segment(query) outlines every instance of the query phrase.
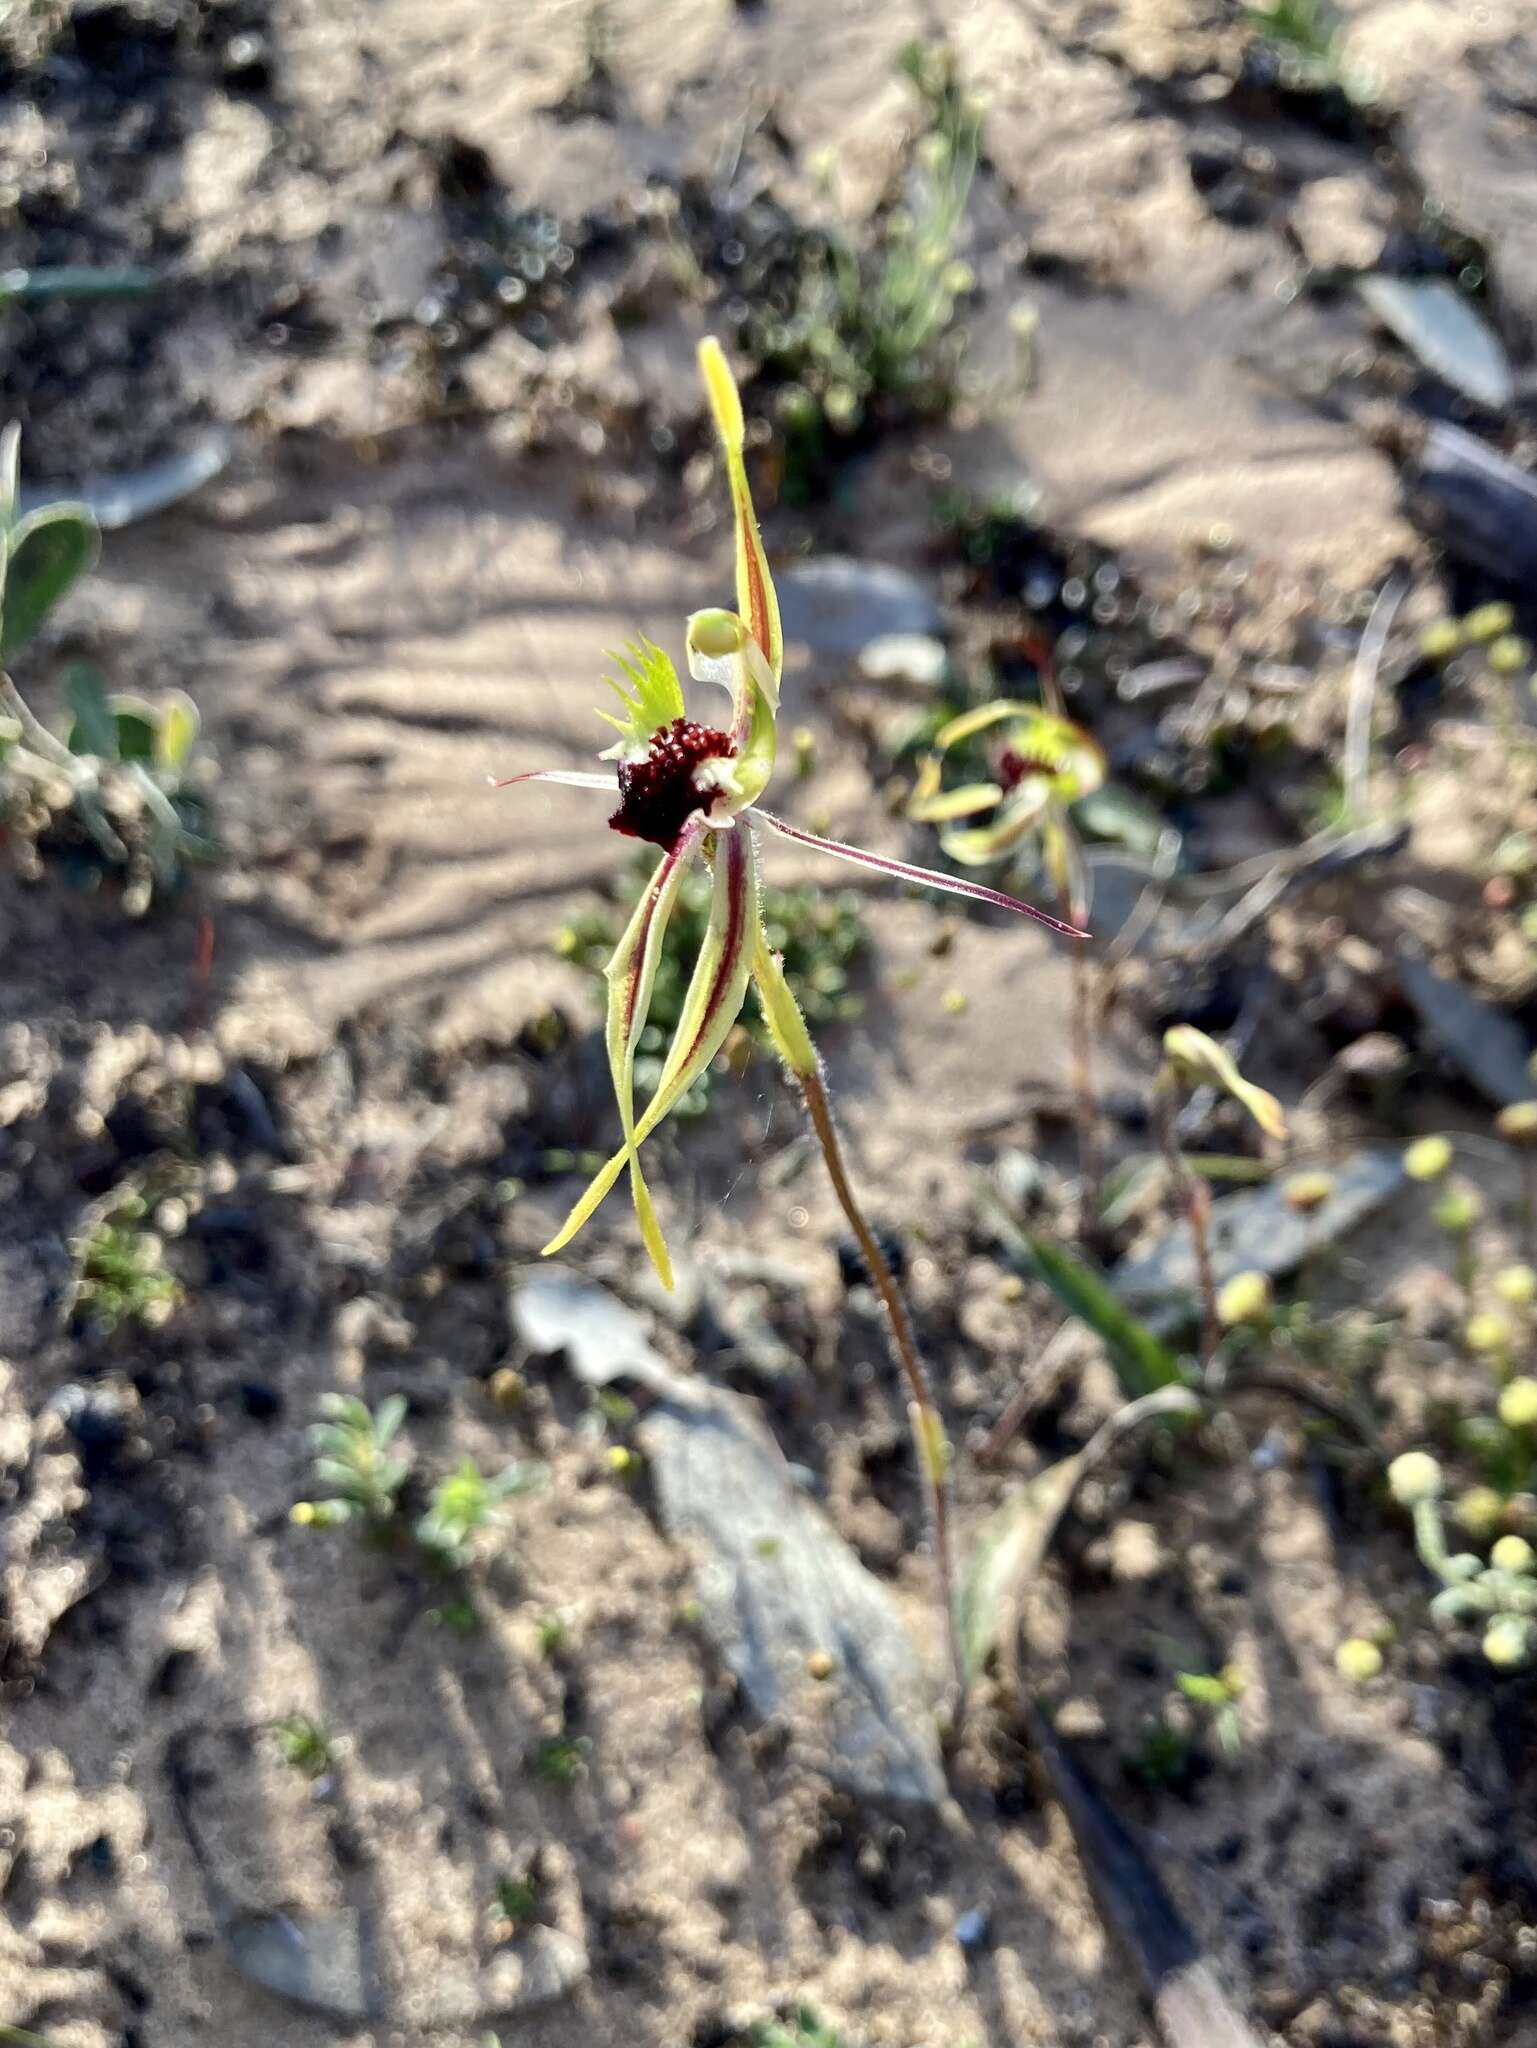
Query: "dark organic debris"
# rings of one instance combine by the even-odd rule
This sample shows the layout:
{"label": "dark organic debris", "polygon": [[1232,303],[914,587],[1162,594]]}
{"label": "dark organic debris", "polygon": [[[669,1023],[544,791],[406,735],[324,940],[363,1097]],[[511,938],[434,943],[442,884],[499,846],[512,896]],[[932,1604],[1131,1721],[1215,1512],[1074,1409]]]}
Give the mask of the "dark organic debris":
{"label": "dark organic debris", "polygon": [[1537,582],[1537,480],[1497,450],[1455,425],[1438,421],[1430,426],[1407,471],[1410,499],[1416,515],[1457,561],[1485,573],[1502,586],[1526,596]]}
{"label": "dark organic debris", "polygon": [[1422,958],[1405,948],[1397,956],[1396,973],[1403,992],[1438,1045],[1488,1099],[1503,1106],[1532,1096],[1531,1047],[1514,1021],[1481,1000],[1460,983],[1435,972]]}
{"label": "dark organic debris", "polygon": [[1101,1916],[1132,1961],[1170,2048],[1259,2048],[1259,2039],[1228,1998],[1151,1862],[1097,1785],[1039,1715],[1033,1715],[1032,1735],[1043,1770],[1068,1820]]}

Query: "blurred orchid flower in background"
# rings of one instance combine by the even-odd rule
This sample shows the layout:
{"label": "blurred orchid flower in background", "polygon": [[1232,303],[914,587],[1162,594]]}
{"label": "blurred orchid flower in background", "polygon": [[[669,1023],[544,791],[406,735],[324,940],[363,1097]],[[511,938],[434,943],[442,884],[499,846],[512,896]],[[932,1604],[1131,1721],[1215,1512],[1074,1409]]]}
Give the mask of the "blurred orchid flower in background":
{"label": "blurred orchid flower in background", "polygon": [[[687,621],[687,664],[692,680],[722,685],[730,696],[730,722],[720,727],[690,719],[675,666],[663,650],[642,640],[617,661],[625,681],[612,681],[622,709],[599,713],[620,735],[602,757],[616,762],[613,773],[547,770],[507,778],[510,783],[541,779],[616,795],[610,829],[656,844],[662,856],[608,965],[607,1048],[625,1141],[592,1181],[545,1252],[558,1252],[578,1233],[627,1167],[642,1236],[663,1285],[673,1286],[670,1260],[638,1151],[714,1059],[741,1010],[749,981],[754,979],[777,1047],[797,1074],[816,1062],[803,1022],[765,938],[759,908],[755,826],[877,872],[1033,917],[1067,936],[1082,937],[1075,927],[1003,892],[819,836],[760,808],[774,766],[783,645],[777,598],[758,530],[744,464],[744,421],[737,387],[718,342],[708,337],[699,347],[700,366],[725,455],[735,531],[737,609],[695,612]],[[696,861],[709,865],[715,882],[711,912],[679,1021],[654,1092],[638,1119],[634,1107],[634,1054],[645,1024],[665,933],[684,874]]]}
{"label": "blurred orchid flower in background", "polygon": [[[941,844],[948,857],[965,866],[985,865],[998,860],[1031,837],[1038,839],[1042,859],[1062,905],[1077,926],[1088,919],[1088,889],[1080,842],[1070,818],[1070,805],[1100,789],[1106,772],[1103,752],[1085,730],[1053,710],[1021,700],[1003,699],[987,702],[952,719],[935,735],[936,754],[924,757],[907,812],[916,821],[946,827],[990,812],[987,823],[940,831]],[[990,760],[992,779],[943,789],[940,755],[990,728],[1001,725],[1005,728]]]}

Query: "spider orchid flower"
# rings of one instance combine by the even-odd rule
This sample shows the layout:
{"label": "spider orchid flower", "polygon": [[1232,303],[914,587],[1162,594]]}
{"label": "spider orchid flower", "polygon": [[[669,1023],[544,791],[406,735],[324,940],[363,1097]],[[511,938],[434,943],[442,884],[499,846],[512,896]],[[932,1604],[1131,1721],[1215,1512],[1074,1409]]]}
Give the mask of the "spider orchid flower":
{"label": "spider orchid flower", "polygon": [[[669,1254],[640,1162],[640,1150],[715,1057],[742,1009],[749,981],[755,981],[777,1048],[798,1074],[816,1062],[797,1007],[764,935],[759,906],[757,828],[888,875],[1031,916],[1072,937],[1074,928],[1000,891],[821,837],[761,808],[774,764],[783,649],[777,598],[755,518],[744,462],[744,422],[738,391],[719,344],[711,337],[699,346],[700,367],[724,452],[733,513],[737,610],[700,610],[687,622],[687,665],[691,679],[724,687],[730,712],[719,726],[689,717],[675,666],[663,650],[642,640],[616,661],[624,680],[613,681],[620,711],[599,713],[619,736],[601,757],[616,763],[611,774],[548,769],[508,780],[542,780],[605,792],[617,801],[609,828],[658,846],[661,858],[607,967],[608,998],[606,1044],[625,1141],[590,1184],[544,1252],[557,1253],[583,1227],[627,1167],[643,1241],[664,1285],[673,1286]],[[709,866],[714,884],[710,915],[678,1024],[653,1095],[638,1116],[634,1101],[634,1054],[646,1021],[665,934],[685,873],[698,862]]]}
{"label": "spider orchid flower", "polygon": [[[907,811],[914,820],[946,827],[990,812],[987,823],[941,831],[941,844],[948,856],[962,865],[984,865],[996,861],[1030,837],[1038,836],[1044,861],[1060,899],[1078,925],[1086,921],[1088,890],[1081,850],[1069,816],[1070,804],[1102,787],[1105,772],[1104,755],[1089,734],[1068,719],[1035,703],[1004,699],[983,704],[947,723],[934,738],[939,753],[925,757]],[[943,789],[939,755],[995,725],[1005,727],[991,758],[992,780]]]}

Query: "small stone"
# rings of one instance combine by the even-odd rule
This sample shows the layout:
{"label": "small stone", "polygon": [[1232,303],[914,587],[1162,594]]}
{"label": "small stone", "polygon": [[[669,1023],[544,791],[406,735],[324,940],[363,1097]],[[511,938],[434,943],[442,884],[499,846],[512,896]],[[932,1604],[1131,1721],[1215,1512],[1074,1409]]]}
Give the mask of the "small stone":
{"label": "small stone", "polygon": [[918,633],[891,633],[881,635],[867,644],[859,654],[858,665],[862,674],[871,681],[902,681],[922,688],[935,689],[943,680],[948,659],[944,643],[931,635]]}
{"label": "small stone", "polygon": [[264,1422],[274,1421],[282,1414],[284,1403],[281,1393],[262,1380],[244,1380],[239,1383],[238,1394],[245,1413],[253,1420]]}
{"label": "small stone", "polygon": [[981,1909],[971,1909],[961,1913],[955,1921],[954,1932],[957,1943],[964,1949],[970,1950],[980,1948],[986,1944],[990,1929],[989,1915]]}
{"label": "small stone", "polygon": [[1156,1529],[1151,1523],[1123,1518],[1114,1525],[1106,1539],[1107,1561],[1111,1575],[1117,1580],[1129,1584],[1144,1584],[1158,1576],[1165,1569],[1167,1558]]}
{"label": "small stone", "polygon": [[1392,217],[1392,200],[1363,178],[1339,176],[1311,180],[1300,192],[1290,215],[1290,227],[1307,262],[1318,269],[1366,270],[1373,268],[1379,259]]}

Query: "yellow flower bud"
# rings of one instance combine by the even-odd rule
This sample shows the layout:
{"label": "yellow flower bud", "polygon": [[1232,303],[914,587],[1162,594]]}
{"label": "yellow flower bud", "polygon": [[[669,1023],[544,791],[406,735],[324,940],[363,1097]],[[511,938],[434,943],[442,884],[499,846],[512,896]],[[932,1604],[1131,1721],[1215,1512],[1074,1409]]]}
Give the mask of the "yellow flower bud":
{"label": "yellow flower bud", "polygon": [[1483,1214],[1482,1201],[1475,1191],[1467,1187],[1452,1187],[1447,1189],[1434,1206],[1433,1217],[1439,1227],[1453,1234],[1460,1235],[1471,1231]]}
{"label": "yellow flower bud", "polygon": [[1479,1355],[1497,1355],[1508,1349],[1511,1333],[1504,1317],[1485,1311],[1470,1318],[1465,1329],[1465,1340],[1470,1350]]}
{"label": "yellow flower bud", "polygon": [[1464,634],[1469,641],[1479,642],[1492,641],[1511,631],[1514,621],[1513,607],[1507,602],[1495,601],[1480,605],[1466,615],[1462,623]]}
{"label": "yellow flower bud", "polygon": [[1490,1562],[1498,1569],[1513,1573],[1528,1573],[1537,1565],[1537,1553],[1525,1538],[1514,1534],[1507,1534],[1496,1541],[1490,1553]]}
{"label": "yellow flower bud", "polygon": [[1501,1390],[1498,1401],[1498,1412],[1501,1421],[1510,1429],[1527,1429],[1537,1426],[1537,1379],[1523,1375],[1511,1379]]}
{"label": "yellow flower bud", "polygon": [[1493,1290],[1503,1302],[1512,1307],[1530,1307],[1537,1298],[1537,1272],[1529,1265],[1517,1264],[1503,1269],[1494,1276]]}
{"label": "yellow flower bud", "polygon": [[1528,1100],[1511,1104],[1501,1109],[1495,1120],[1497,1132],[1512,1145],[1537,1145],[1537,1100]]}
{"label": "yellow flower bud", "polygon": [[1363,1685],[1375,1679],[1382,1671],[1383,1659],[1381,1651],[1376,1644],[1363,1637],[1351,1637],[1340,1643],[1335,1654],[1336,1667],[1342,1677],[1354,1684]]}
{"label": "yellow flower bud", "polygon": [[1486,1659],[1497,1668],[1508,1669],[1519,1666],[1527,1660],[1531,1638],[1529,1624],[1517,1617],[1503,1616],[1491,1623],[1483,1638],[1482,1647]]}
{"label": "yellow flower bud", "polygon": [[1427,1452],[1412,1451],[1401,1454],[1389,1465],[1387,1475],[1390,1491],[1401,1506],[1412,1507],[1421,1502],[1438,1498],[1443,1490],[1443,1474],[1438,1461]]}
{"label": "yellow flower bud", "polygon": [[1448,617],[1433,621],[1422,629],[1420,637],[1420,649],[1425,658],[1434,662],[1445,661],[1457,652],[1462,644],[1462,628],[1456,620]]}
{"label": "yellow flower bud", "polygon": [[1334,1176],[1324,1171],[1316,1170],[1296,1174],[1288,1178],[1281,1187],[1282,1197],[1289,1207],[1300,1213],[1308,1213],[1322,1206],[1333,1194],[1336,1184]]}
{"label": "yellow flower bud", "polygon": [[1217,1316],[1224,1327],[1230,1328],[1245,1324],[1261,1322],[1269,1317],[1273,1308],[1273,1295],[1270,1282],[1261,1272],[1250,1270],[1235,1275],[1222,1286],[1217,1297]]}
{"label": "yellow flower bud", "polygon": [[1450,1166],[1453,1154],[1450,1140],[1438,1134],[1419,1139],[1408,1147],[1403,1156],[1404,1168],[1411,1178],[1422,1181],[1429,1181],[1440,1177]]}
{"label": "yellow flower bud", "polygon": [[1506,1504],[1500,1493],[1491,1486],[1476,1486],[1468,1489],[1458,1497],[1453,1512],[1459,1527],[1476,1540],[1485,1540],[1492,1536],[1500,1525]]}
{"label": "yellow flower bud", "polygon": [[1528,643],[1519,635],[1503,634],[1489,645],[1485,659],[1490,669],[1496,673],[1507,675],[1518,673],[1529,664],[1530,654]]}

